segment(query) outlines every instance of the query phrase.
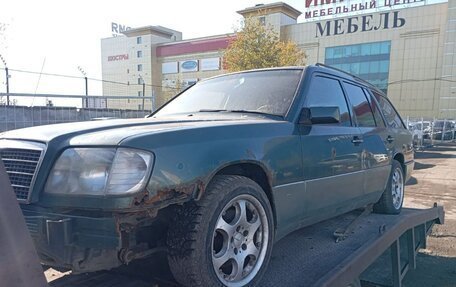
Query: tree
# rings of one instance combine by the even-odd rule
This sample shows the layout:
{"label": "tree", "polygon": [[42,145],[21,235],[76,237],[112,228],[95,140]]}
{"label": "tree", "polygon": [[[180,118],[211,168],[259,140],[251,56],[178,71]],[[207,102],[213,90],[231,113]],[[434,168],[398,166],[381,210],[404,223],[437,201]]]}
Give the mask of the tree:
{"label": "tree", "polygon": [[305,64],[306,56],[304,52],[293,42],[289,41],[281,41],[278,34],[269,26],[262,25],[258,19],[254,18],[250,18],[245,20],[243,29],[237,33],[224,53],[224,63],[227,70],[231,72],[244,70],[286,66],[297,66]]}
{"label": "tree", "polygon": [[161,99],[162,101],[163,102],[159,103],[159,107],[171,99],[179,93],[184,89],[186,88],[186,87],[180,77],[179,75],[176,79],[172,80],[167,80],[167,84],[162,87],[162,94]]}

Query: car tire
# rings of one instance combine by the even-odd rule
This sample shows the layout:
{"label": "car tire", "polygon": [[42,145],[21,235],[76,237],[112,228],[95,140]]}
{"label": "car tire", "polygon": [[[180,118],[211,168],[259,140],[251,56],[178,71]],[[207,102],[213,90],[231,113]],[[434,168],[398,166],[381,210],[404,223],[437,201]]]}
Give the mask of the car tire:
{"label": "car tire", "polygon": [[404,171],[402,165],[396,160],[392,160],[392,167],[388,182],[386,188],[383,193],[380,199],[374,206],[374,212],[378,213],[391,214],[399,214],[401,211],[404,199],[405,183]]}
{"label": "car tire", "polygon": [[178,282],[184,286],[226,286],[230,287],[245,286],[255,286],[266,270],[271,254],[274,232],[273,215],[271,205],[265,193],[257,183],[243,176],[217,175],[209,184],[201,200],[189,202],[177,209],[174,220],[170,226],[167,237],[168,255],[168,261],[171,271]]}

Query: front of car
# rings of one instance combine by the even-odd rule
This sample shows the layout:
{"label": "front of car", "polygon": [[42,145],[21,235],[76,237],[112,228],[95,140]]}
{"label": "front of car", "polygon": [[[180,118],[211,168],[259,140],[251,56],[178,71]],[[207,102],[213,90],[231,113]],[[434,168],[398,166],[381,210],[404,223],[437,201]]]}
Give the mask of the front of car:
{"label": "front of car", "polygon": [[[119,260],[118,251],[120,250],[122,221],[129,212],[138,212],[134,204],[135,196],[146,192],[155,158],[152,151],[120,143],[127,137],[146,130],[150,133],[165,129],[164,125],[143,120],[92,122],[82,124],[64,124],[31,128],[3,133],[0,140],[0,154],[14,191],[23,211],[27,224],[42,262],[47,265],[70,269],[81,272],[87,270],[107,269],[121,264],[123,259]],[[174,129],[173,125],[168,124],[167,129]],[[134,216],[140,217],[141,211]]]}
{"label": "front of car", "polygon": [[299,69],[290,69],[233,74],[200,82],[173,100],[147,119],[97,121],[36,127],[0,133],[0,157],[4,163],[12,185],[43,264],[72,270],[76,273],[108,269],[148,255],[160,244],[164,226],[162,221],[157,219],[157,214],[169,207],[197,198],[215,167],[224,163],[225,159],[203,159],[202,155],[228,135],[240,133],[243,138],[238,143],[250,141],[244,134],[268,133],[277,122],[282,123],[294,99],[303,71]]}

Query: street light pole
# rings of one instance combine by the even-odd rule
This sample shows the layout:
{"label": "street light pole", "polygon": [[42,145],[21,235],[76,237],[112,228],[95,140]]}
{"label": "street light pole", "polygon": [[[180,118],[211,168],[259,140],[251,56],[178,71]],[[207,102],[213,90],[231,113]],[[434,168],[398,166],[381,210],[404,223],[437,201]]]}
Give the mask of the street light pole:
{"label": "street light pole", "polygon": [[145,84],[143,80],[143,84],[142,86],[143,90],[142,101],[142,108],[143,112],[145,109],[145,105],[144,107],[145,103]]}
{"label": "street light pole", "polygon": [[9,90],[9,72],[7,67],[5,65],[6,79],[6,85],[7,101],[7,105],[8,107],[10,103]]}
{"label": "street light pole", "polygon": [[6,80],[6,85],[7,101],[7,102],[8,107],[10,103],[9,92],[9,72],[6,61],[0,53],[0,60],[2,61],[5,68]]}
{"label": "street light pole", "polygon": [[85,78],[85,89],[86,101],[85,99],[86,104],[86,108],[88,108],[89,104],[88,106],[88,79],[86,75]]}
{"label": "street light pole", "polygon": [[140,75],[138,76],[141,78],[142,82],[142,109],[144,112],[145,108],[145,82],[142,76]]}
{"label": "street light pole", "polygon": [[[85,83],[85,108],[88,108],[89,104],[88,103],[88,80],[87,73],[79,66],[78,65],[78,69],[84,77]],[[82,107],[84,107],[84,100],[82,100]]]}

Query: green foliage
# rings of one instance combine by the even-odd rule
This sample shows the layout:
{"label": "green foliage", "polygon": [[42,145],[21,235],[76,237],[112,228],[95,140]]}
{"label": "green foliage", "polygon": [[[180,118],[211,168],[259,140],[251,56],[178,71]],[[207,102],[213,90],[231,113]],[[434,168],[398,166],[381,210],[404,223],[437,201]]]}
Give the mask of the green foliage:
{"label": "green foliage", "polygon": [[244,28],[236,34],[235,38],[231,42],[224,54],[224,64],[226,69],[231,72],[245,70],[263,68],[287,66],[297,66],[305,64],[306,56],[304,52],[293,42],[289,41],[281,41],[278,34],[274,31],[272,27],[267,27],[259,22],[257,18],[245,19]]}

